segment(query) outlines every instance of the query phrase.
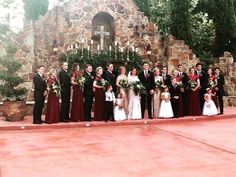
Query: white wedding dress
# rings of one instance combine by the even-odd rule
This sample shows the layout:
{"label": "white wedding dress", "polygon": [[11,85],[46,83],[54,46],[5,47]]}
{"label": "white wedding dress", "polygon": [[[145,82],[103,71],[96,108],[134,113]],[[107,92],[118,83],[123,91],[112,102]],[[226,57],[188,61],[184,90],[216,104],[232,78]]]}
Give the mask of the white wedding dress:
{"label": "white wedding dress", "polygon": [[[142,119],[141,110],[140,97],[139,95],[135,95],[134,91],[131,89],[129,89],[129,97],[128,114],[128,119]],[[128,83],[130,83],[134,82],[139,81],[139,80],[138,76],[130,76],[129,74],[128,79]]]}

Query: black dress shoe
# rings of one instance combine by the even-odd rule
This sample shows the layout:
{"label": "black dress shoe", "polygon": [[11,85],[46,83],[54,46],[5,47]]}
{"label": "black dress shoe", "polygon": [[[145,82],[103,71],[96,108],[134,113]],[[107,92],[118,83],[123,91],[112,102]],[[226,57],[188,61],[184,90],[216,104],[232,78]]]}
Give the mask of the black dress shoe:
{"label": "black dress shoe", "polygon": [[42,122],[40,121],[34,121],[33,124],[42,124]]}
{"label": "black dress shoe", "polygon": [[69,120],[67,119],[62,119],[61,122],[68,123],[69,123]]}

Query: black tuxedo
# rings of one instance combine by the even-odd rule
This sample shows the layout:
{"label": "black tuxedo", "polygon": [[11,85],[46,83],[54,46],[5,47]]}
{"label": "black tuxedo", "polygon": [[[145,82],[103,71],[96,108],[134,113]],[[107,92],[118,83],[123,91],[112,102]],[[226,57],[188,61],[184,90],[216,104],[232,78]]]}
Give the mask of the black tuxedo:
{"label": "black tuxedo", "polygon": [[221,74],[216,78],[217,80],[217,84],[216,88],[217,86],[218,90],[216,93],[216,94],[218,98],[220,109],[220,113],[223,114],[223,99],[224,93],[225,95],[224,88],[225,80],[223,75]]}
{"label": "black tuxedo", "polygon": [[93,87],[94,76],[93,75],[86,72],[85,72],[83,76],[84,78],[85,76],[84,91],[84,97],[85,101],[84,105],[85,109],[85,120],[87,121],[91,121],[91,112],[93,101],[94,96]]}
{"label": "black tuxedo", "polygon": [[115,94],[116,92],[116,77],[114,73],[109,71],[106,71],[104,72],[102,77],[106,80],[112,85],[113,91]]}
{"label": "black tuxedo", "polygon": [[[174,115],[175,118],[178,118],[179,116],[179,112],[180,98],[182,95],[180,90],[176,85],[175,87],[172,83],[169,87],[169,91],[171,96],[171,99],[170,99]],[[178,96],[179,98],[177,99],[173,97]]]}
{"label": "black tuxedo", "polygon": [[146,102],[147,102],[148,110],[148,114],[149,118],[152,118],[152,108],[151,110],[152,96],[154,96],[150,94],[150,90],[153,90],[155,88],[154,81],[154,76],[152,72],[150,71],[148,71],[147,77],[145,76],[144,71],[143,71],[139,73],[138,77],[141,83],[143,84],[146,89],[147,94],[145,95],[141,95],[141,104],[142,118],[144,118],[144,115],[146,106]]}
{"label": "black tuxedo", "polygon": [[165,85],[169,87],[170,87],[171,83],[171,76],[167,74],[166,74],[164,78],[163,74],[160,75],[162,76],[164,85]]}
{"label": "black tuxedo", "polygon": [[34,97],[35,103],[33,111],[33,123],[41,123],[42,121],[41,117],[44,105],[45,97],[45,95],[44,94],[47,89],[47,85],[45,80],[37,73],[33,78],[34,88]]}
{"label": "black tuxedo", "polygon": [[182,82],[184,86],[184,92],[180,92],[182,93],[180,94],[182,98],[183,102],[184,114],[185,116],[188,115],[189,108],[188,99],[188,92],[187,90],[189,78],[187,74],[188,73],[182,72],[182,75],[179,74],[179,78],[180,77]]}
{"label": "black tuxedo", "polygon": [[69,116],[70,104],[70,100],[71,84],[71,79],[69,74],[63,69],[61,69],[59,73],[59,80],[61,88],[61,121],[69,121]]}

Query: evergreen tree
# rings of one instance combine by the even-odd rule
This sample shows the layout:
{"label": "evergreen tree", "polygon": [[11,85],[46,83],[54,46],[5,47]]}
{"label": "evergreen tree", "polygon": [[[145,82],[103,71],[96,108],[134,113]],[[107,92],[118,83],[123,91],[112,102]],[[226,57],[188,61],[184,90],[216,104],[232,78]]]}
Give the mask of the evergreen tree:
{"label": "evergreen tree", "polygon": [[170,30],[171,34],[175,36],[177,38],[175,39],[185,40],[185,42],[189,45],[191,45],[192,41],[190,26],[190,15],[189,11],[190,7],[190,0],[172,0],[171,3],[171,23]]}
{"label": "evergreen tree", "polygon": [[30,20],[34,20],[33,21],[37,20],[40,15],[44,15],[48,10],[48,6],[49,4],[48,0],[24,0],[25,17]]}
{"label": "evergreen tree", "polygon": [[150,2],[149,1],[151,0],[134,0],[134,1],[137,6],[138,8],[139,6],[140,11],[143,12],[144,12],[145,16],[148,16],[146,17],[150,18]]}
{"label": "evergreen tree", "polygon": [[233,47],[234,44],[231,43],[232,40],[236,38],[236,20],[234,11],[233,0],[215,0],[215,5],[214,10],[213,19],[216,29],[215,49],[215,52],[214,52],[216,56],[220,56],[225,51],[231,51]]}

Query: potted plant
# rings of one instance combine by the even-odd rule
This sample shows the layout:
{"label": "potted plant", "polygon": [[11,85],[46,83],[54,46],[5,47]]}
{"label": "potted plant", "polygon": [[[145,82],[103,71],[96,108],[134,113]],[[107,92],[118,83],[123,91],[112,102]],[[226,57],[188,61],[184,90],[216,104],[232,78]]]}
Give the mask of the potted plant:
{"label": "potted plant", "polygon": [[5,55],[1,56],[0,59],[0,66],[1,70],[0,75],[0,92],[2,96],[3,104],[3,116],[9,121],[17,121],[22,120],[25,116],[26,112],[26,108],[25,97],[27,90],[26,88],[20,86],[20,84],[24,83],[24,81],[17,73],[21,67],[21,63],[14,58],[14,54],[16,53],[17,49],[17,48],[10,43],[6,43],[4,47],[5,51]]}

